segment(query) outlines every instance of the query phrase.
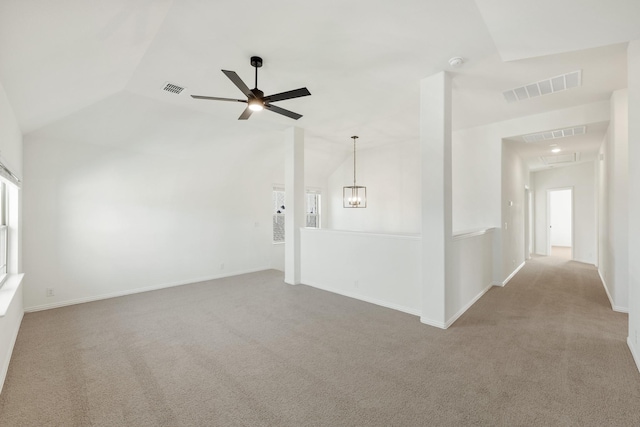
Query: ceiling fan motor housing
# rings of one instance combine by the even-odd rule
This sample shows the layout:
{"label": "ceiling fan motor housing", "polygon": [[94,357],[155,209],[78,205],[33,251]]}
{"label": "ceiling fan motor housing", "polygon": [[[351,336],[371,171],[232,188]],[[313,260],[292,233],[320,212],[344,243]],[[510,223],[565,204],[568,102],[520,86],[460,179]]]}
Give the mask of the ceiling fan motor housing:
{"label": "ceiling fan motor housing", "polygon": [[261,57],[256,56],[252,56],[250,60],[251,66],[258,68],[263,66],[263,61]]}

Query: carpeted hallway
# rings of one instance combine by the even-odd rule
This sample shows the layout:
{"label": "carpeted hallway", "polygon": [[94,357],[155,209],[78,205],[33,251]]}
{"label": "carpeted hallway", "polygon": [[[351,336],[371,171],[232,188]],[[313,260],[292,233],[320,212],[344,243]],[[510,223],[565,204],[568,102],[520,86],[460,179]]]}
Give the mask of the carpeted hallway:
{"label": "carpeted hallway", "polygon": [[504,426],[567,425],[584,426],[640,426],[640,376],[626,344],[627,315],[612,311],[594,266],[544,256],[530,260],[505,288],[493,288],[446,332],[420,323],[419,318],[308,287],[284,285],[281,272],[268,271],[25,315],[0,401],[0,426],[455,426],[463,425]]}

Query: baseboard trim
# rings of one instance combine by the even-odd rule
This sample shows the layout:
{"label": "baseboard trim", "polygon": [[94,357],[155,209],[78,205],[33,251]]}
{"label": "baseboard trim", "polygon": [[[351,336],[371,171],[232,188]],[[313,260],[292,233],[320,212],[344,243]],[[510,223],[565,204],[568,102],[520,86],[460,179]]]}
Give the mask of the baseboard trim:
{"label": "baseboard trim", "polygon": [[490,289],[494,286],[491,283],[463,307],[453,316],[445,322],[445,329],[448,328],[474,304]]}
{"label": "baseboard trim", "polygon": [[417,316],[420,316],[420,310],[400,305],[386,301],[351,292],[341,290],[313,282],[302,280],[302,284],[326,291],[362,301],[409,314]]}
{"label": "baseboard trim", "polygon": [[18,322],[18,326],[15,330],[10,344],[8,348],[7,348],[4,366],[2,366],[2,370],[0,373],[0,393],[1,393],[5,382],[9,367],[13,351],[19,332],[21,323],[24,316],[24,311],[20,314],[20,318]]}
{"label": "baseboard trim", "polygon": [[526,262],[523,262],[504,280],[501,282],[493,282],[493,285],[502,287],[506,286],[511,279],[524,267],[525,263]]}
{"label": "baseboard trim", "polygon": [[435,321],[424,317],[420,317],[420,322],[424,324],[442,329],[447,329],[447,325],[443,322]]}
{"label": "baseboard trim", "polygon": [[217,279],[262,271],[272,269],[266,266],[261,268],[238,271],[225,274],[195,278],[184,281],[179,281],[145,287],[110,293],[86,297],[30,307],[25,307],[24,311],[28,313],[58,308],[73,305],[113,298],[164,289],[168,288],[193,284]]}
{"label": "baseboard trim", "polygon": [[640,356],[636,350],[634,345],[632,342],[631,337],[627,337],[627,343],[638,370],[640,371]]}
{"label": "baseboard trim", "polygon": [[597,270],[602,283],[606,294],[610,303],[612,310],[618,312],[625,313],[629,313],[629,312],[628,308],[617,306],[615,305],[613,300],[608,289],[608,287],[604,278],[599,268]]}

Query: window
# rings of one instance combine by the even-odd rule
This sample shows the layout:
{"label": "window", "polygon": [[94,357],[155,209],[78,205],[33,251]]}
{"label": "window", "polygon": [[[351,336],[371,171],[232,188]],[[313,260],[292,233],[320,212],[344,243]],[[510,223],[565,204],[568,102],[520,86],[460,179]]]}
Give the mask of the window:
{"label": "window", "polygon": [[321,196],[319,192],[315,191],[310,191],[308,190],[306,194],[306,215],[305,226],[313,228],[320,228],[320,215],[321,207],[320,202]]}
{"label": "window", "polygon": [[[285,192],[283,188],[274,186],[272,199],[273,211],[273,243],[285,243]],[[321,195],[319,191],[315,190],[307,190],[305,201],[305,226],[312,228],[320,228],[321,224],[321,219],[320,215],[321,209]]]}
{"label": "window", "polygon": [[3,282],[7,274],[8,252],[8,194],[5,182],[0,181],[0,284]]}
{"label": "window", "polygon": [[285,194],[284,189],[280,188],[273,188],[273,243],[284,243],[285,239]]}

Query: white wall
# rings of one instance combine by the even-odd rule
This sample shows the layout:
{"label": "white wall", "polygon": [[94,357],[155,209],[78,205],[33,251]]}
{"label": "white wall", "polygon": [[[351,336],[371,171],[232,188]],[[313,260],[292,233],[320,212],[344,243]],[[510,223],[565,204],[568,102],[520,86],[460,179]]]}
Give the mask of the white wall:
{"label": "white wall", "polygon": [[454,233],[471,230],[494,227],[500,227],[500,212],[499,208],[501,201],[500,191],[501,185],[501,160],[502,156],[501,137],[492,126],[486,126],[452,133],[452,226]]}
{"label": "white wall", "polygon": [[629,267],[628,256],[628,185],[629,181],[628,154],[628,93],[626,89],[614,92],[611,98],[611,117],[609,128],[600,151],[602,159],[598,161],[598,184],[599,206],[598,210],[600,214],[598,225],[600,238],[598,249],[598,267],[611,303],[614,310],[625,312],[628,308],[628,286],[629,280],[628,271]]}
{"label": "white wall", "polygon": [[[302,241],[302,283],[308,285],[415,315],[422,315],[421,298],[421,274],[430,274],[421,267],[421,236],[391,235],[331,230],[303,229],[301,233]],[[493,276],[493,254],[494,240],[493,229],[480,234],[454,237],[451,246],[452,262],[448,270],[444,307],[446,321],[440,327],[448,327],[491,287]]]}
{"label": "white wall", "polygon": [[617,307],[628,307],[628,284],[629,280],[628,271],[629,262],[628,253],[628,193],[629,171],[628,148],[629,144],[628,135],[628,93],[626,89],[614,92],[611,98],[611,106],[612,110],[609,131],[610,150],[608,158],[610,162],[608,181],[610,185],[608,189],[609,195],[609,235],[613,237],[614,252],[612,257],[614,289],[612,297]]}
{"label": "white wall", "polygon": [[512,275],[525,261],[525,190],[529,185],[529,171],[522,159],[514,150],[510,143],[504,142],[502,153],[502,225],[501,229],[502,243],[502,275],[501,279],[503,280]]}
{"label": "white wall", "polygon": [[605,101],[523,117],[453,132],[452,146],[453,154],[453,232],[483,228],[502,227],[503,206],[500,189],[504,178],[501,174],[502,166],[502,139],[519,135],[524,135],[541,131],[601,122],[610,120],[609,102]]}
{"label": "white wall", "polygon": [[[19,282],[10,278],[0,290],[0,392],[3,385],[14,345],[23,315],[23,302],[22,287]],[[0,159],[13,173],[22,179],[22,134],[3,86],[0,81]],[[13,275],[21,272],[21,207],[20,190],[11,187],[11,202],[18,201],[17,206],[11,206],[9,221],[13,237],[10,242],[8,272]]]}
{"label": "white wall", "polygon": [[[509,153],[503,159],[502,138],[537,132],[543,129],[561,128],[610,120],[609,102],[597,102],[567,109],[554,111],[457,131],[452,133],[452,183],[453,229],[454,233],[495,227],[504,244],[499,248],[499,281],[506,279],[524,260],[524,186],[529,184],[526,167],[520,158]],[[420,207],[418,197],[419,187],[415,187],[419,177],[418,146],[411,144],[399,144],[373,149],[358,150],[358,183],[367,186],[370,207],[363,209],[342,209],[342,187],[352,181],[352,157],[347,158],[344,162],[329,178],[330,206],[330,228],[363,231],[397,233],[420,233],[419,215]],[[399,193],[404,200],[403,217],[397,209]],[[505,221],[515,229],[503,230]],[[379,195],[385,195],[380,203],[374,199]],[[514,207],[505,206],[509,200],[514,201]],[[384,200],[388,200],[392,203],[386,206]]]}
{"label": "white wall", "polygon": [[[305,175],[304,179],[305,185],[305,190],[316,192],[320,192],[320,216],[321,228],[329,228],[329,215],[328,202],[330,194],[327,187],[328,174],[343,163],[345,156],[336,150],[327,151],[326,147],[317,144],[309,143],[305,138]],[[271,249],[271,257],[270,268],[284,272],[285,266],[285,243],[273,243]],[[273,184],[273,187],[285,188],[284,181]]]}
{"label": "white wall", "polygon": [[638,340],[640,332],[640,264],[637,260],[640,260],[640,41],[634,41],[629,44],[628,51],[628,115],[629,119],[628,136],[630,142],[629,147],[629,164],[634,166],[629,170],[629,198],[628,202],[629,234],[628,255],[630,260],[634,260],[629,265],[629,333],[627,341],[639,370],[640,368],[640,345]]}
{"label": "white wall", "polygon": [[573,249],[573,259],[584,263],[596,264],[597,245],[596,236],[596,186],[593,161],[575,165],[549,169],[532,173],[532,179],[535,192],[535,247],[538,254],[547,255],[548,244],[547,237],[548,226],[547,221],[547,190],[558,189],[572,187],[574,208],[573,217],[574,224]]}
{"label": "white wall", "polygon": [[[54,124],[27,135],[25,139],[25,182],[24,187],[25,219],[25,306],[29,309],[39,309],[177,284],[270,268],[272,253],[272,184],[284,180],[284,132],[265,130],[259,138],[247,139],[241,125],[222,135],[214,117],[185,110],[129,93],[123,92]],[[123,116],[121,105],[126,104],[137,106],[138,115]],[[46,297],[46,288],[54,288],[55,297]]]}
{"label": "white wall", "polygon": [[495,229],[490,229],[480,234],[455,236],[452,241],[449,254],[452,260],[448,273],[447,284],[445,295],[445,310],[447,321],[446,327],[450,325],[456,320],[494,284],[494,262],[496,238]]}
{"label": "white wall", "polygon": [[285,243],[273,243],[271,251],[271,259],[270,268],[284,272],[285,266]]}
{"label": "white wall", "polygon": [[301,229],[302,260],[302,283],[315,287],[416,315],[421,315],[421,292],[420,279],[421,275],[420,254],[421,241],[419,236],[373,234],[360,232],[312,229]]}
{"label": "white wall", "polygon": [[610,103],[605,101],[508,120],[487,125],[457,131],[453,133],[453,233],[462,231],[496,227],[495,234],[502,243],[497,247],[494,259],[498,282],[506,281],[525,260],[525,232],[524,228],[525,186],[529,186],[529,175],[526,166],[520,157],[509,147],[504,149],[502,139],[537,132],[544,130],[608,121],[610,116]]}
{"label": "white wall", "polygon": [[608,240],[608,202],[609,204],[607,189],[607,167],[605,159],[608,141],[605,133],[602,144],[599,150],[597,159],[594,163],[594,170],[596,182],[597,224],[597,261],[596,265],[601,275],[608,270],[608,257],[606,256]]}
{"label": "white wall", "polygon": [[349,209],[342,206],[342,187],[353,185],[353,154],[349,155],[337,169],[328,177],[328,186],[329,196],[327,200],[329,215],[327,227],[332,229],[388,233],[419,233],[421,228],[420,166],[419,144],[415,141],[366,149],[366,142],[357,143],[357,185],[367,186],[367,208],[359,209]]}

